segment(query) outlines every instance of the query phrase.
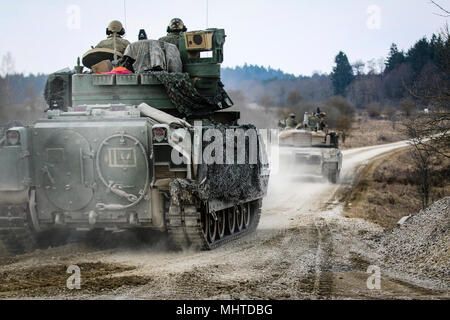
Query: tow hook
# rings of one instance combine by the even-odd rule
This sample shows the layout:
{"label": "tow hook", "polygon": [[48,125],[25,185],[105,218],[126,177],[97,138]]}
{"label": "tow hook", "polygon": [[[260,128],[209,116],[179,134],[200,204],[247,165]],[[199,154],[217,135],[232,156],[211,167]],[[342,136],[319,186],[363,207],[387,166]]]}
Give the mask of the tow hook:
{"label": "tow hook", "polygon": [[91,225],[95,225],[97,223],[97,219],[98,215],[95,211],[91,211],[89,214],[89,224]]}
{"label": "tow hook", "polygon": [[58,225],[64,225],[65,223],[64,215],[62,213],[58,213],[57,215],[56,213],[55,220],[55,224]]}
{"label": "tow hook", "polygon": [[138,218],[136,213],[134,212],[130,214],[129,217],[129,224],[132,225],[137,225],[138,223]]}

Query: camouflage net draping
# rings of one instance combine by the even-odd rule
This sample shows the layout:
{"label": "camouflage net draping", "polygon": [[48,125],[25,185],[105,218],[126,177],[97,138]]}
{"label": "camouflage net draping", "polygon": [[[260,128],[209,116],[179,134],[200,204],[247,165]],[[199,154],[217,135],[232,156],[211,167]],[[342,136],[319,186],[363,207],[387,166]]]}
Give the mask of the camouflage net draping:
{"label": "camouflage net draping", "polygon": [[219,89],[215,97],[213,98],[202,96],[193,85],[188,73],[170,73],[163,71],[158,72],[152,72],[156,79],[163,84],[171,101],[181,115],[188,117],[195,115],[196,116],[204,116],[209,115],[218,110],[227,107],[226,100],[228,97],[221,83],[219,83]]}
{"label": "camouflage net draping", "polygon": [[[245,164],[236,164],[237,156],[237,144],[234,149],[235,164],[211,164],[213,165],[203,164],[199,165],[197,177],[195,181],[180,179],[173,180],[170,185],[172,199],[175,204],[192,203],[193,199],[203,201],[217,200],[227,202],[239,203],[260,198],[265,195],[267,189],[268,177],[262,175],[264,165],[260,158],[259,151],[260,146],[258,146],[258,159],[257,164],[250,164],[249,147],[249,140],[247,137],[246,142]],[[229,128],[220,124],[215,127],[222,132],[224,139],[224,163],[226,158],[225,135],[225,130]],[[256,128],[252,126],[248,125],[239,127],[239,129],[247,130]],[[203,150],[207,147],[209,143],[203,143]]]}

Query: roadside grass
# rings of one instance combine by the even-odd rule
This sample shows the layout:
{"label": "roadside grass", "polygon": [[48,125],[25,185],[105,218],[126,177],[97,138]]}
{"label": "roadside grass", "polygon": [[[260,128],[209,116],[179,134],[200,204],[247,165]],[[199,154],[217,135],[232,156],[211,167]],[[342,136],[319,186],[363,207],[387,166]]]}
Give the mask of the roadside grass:
{"label": "roadside grass", "polygon": [[400,141],[405,139],[403,135],[399,132],[400,124],[397,123],[394,130],[392,121],[372,119],[367,116],[357,116],[354,123],[349,137],[346,138],[346,142],[341,144],[341,149],[349,149],[390,143]]}
{"label": "roadside grass", "polygon": [[[422,209],[417,179],[413,176],[413,164],[408,152],[410,152],[408,147],[379,156],[361,171],[353,189],[344,196],[345,209],[344,210],[344,216],[351,218],[361,218],[375,223],[381,226],[387,230],[393,229],[401,218],[408,215],[417,213]],[[433,158],[431,168],[433,189],[432,187],[430,198],[430,204],[442,198],[450,195],[450,160],[439,158]]]}

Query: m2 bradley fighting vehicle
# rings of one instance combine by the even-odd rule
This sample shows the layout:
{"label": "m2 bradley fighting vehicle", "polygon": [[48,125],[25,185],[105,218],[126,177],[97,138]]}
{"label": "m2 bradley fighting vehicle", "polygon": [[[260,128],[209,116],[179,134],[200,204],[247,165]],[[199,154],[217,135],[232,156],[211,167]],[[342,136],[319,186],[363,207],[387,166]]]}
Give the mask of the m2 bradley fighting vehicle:
{"label": "m2 bradley fighting vehicle", "polygon": [[280,126],[285,129],[279,134],[280,148],[280,158],[284,168],[286,168],[291,175],[309,175],[322,176],[330,182],[334,184],[338,182],[342,166],[342,153],[339,149],[339,135],[335,132],[330,132],[327,127],[326,122],[326,114],[318,111],[313,114],[305,113],[303,122],[298,125],[295,121],[295,115],[291,115],[291,118],[284,122],[280,122]]}
{"label": "m2 bradley fighting vehicle", "polygon": [[[131,44],[124,55],[134,72],[122,72],[124,68],[101,73],[83,72],[79,62],[74,71],[65,71],[50,75],[46,90],[46,97],[50,107],[46,119],[38,120],[32,127],[12,127],[0,141],[0,206],[0,239],[10,252],[17,253],[33,249],[37,242],[50,239],[57,234],[68,234],[70,230],[86,231],[92,234],[128,230],[142,235],[156,231],[167,232],[177,247],[192,247],[209,250],[254,231],[259,223],[262,199],[266,193],[269,174],[263,141],[252,125],[238,126],[239,113],[221,111],[233,105],[220,82],[220,66],[223,60],[224,29],[208,29],[203,31],[185,32],[180,36],[179,47],[153,40],[143,40]],[[108,65],[117,58],[116,53],[109,50],[94,49],[87,53],[82,61],[89,69],[99,62]],[[233,129],[245,134],[231,136],[232,143],[244,136],[239,147],[225,148],[224,134]],[[202,155],[209,152],[216,160],[225,158],[221,152],[226,150],[227,159],[236,160],[238,152],[244,152],[242,163],[204,160]],[[251,150],[257,152],[257,159],[251,163]],[[256,139],[251,139],[251,131],[256,132]],[[111,61],[102,61],[109,56]]]}

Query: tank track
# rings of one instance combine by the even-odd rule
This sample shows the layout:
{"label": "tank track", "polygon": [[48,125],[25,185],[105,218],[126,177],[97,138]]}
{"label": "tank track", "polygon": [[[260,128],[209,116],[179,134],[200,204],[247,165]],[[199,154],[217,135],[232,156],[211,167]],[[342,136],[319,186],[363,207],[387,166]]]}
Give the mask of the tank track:
{"label": "tank track", "polygon": [[35,236],[28,221],[27,214],[27,210],[26,206],[10,206],[6,207],[0,207],[0,241],[10,254],[20,254],[32,251],[37,245]]}
{"label": "tank track", "polygon": [[194,215],[190,215],[182,217],[180,216],[176,218],[178,226],[173,226],[175,217],[171,217],[170,221],[172,222],[168,227],[168,232],[171,239],[175,246],[179,249],[188,249],[203,250],[207,251],[216,249],[226,244],[250,234],[256,230],[259,224],[261,215],[262,200],[256,200],[258,201],[251,202],[253,207],[252,209],[251,222],[247,228],[237,233],[227,235],[223,238],[212,242],[208,241],[203,229],[201,213],[197,213]]}

